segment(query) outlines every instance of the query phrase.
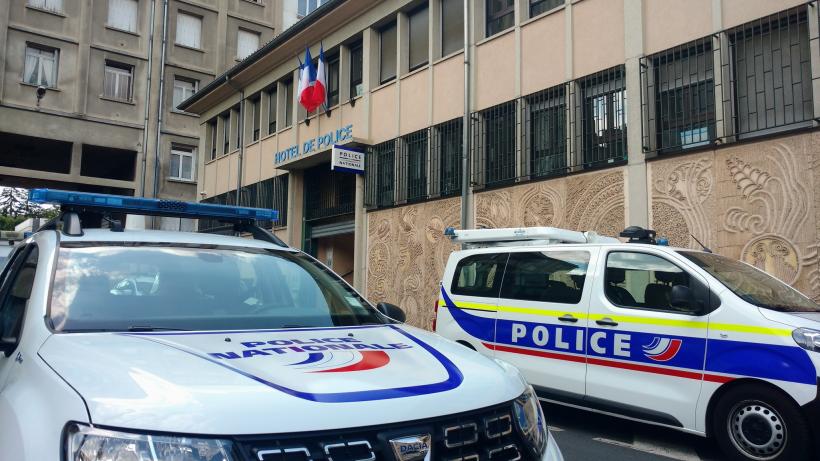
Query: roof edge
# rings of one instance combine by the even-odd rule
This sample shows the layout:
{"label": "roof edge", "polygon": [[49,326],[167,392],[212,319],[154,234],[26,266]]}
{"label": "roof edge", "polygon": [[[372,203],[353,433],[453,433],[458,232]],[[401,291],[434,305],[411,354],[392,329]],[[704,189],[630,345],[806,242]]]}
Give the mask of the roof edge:
{"label": "roof edge", "polygon": [[190,97],[179,104],[177,108],[184,111],[224,84],[232,77],[235,76],[255,63],[262,57],[305,30],[347,1],[345,0],[331,0],[319,6],[316,10],[315,10],[275,37],[249,56],[214,79]]}

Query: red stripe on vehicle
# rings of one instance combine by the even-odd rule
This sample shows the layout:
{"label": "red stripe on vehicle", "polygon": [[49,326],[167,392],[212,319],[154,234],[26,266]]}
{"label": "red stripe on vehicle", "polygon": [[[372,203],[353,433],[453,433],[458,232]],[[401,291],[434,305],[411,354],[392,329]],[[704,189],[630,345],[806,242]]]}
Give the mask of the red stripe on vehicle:
{"label": "red stripe on vehicle", "polygon": [[488,343],[482,343],[485,347],[499,351],[535,356],[544,358],[548,358],[582,363],[586,363],[586,358],[582,356],[535,350],[517,348],[503,345],[495,345]]}
{"label": "red stripe on vehicle", "polygon": [[317,371],[314,373],[346,372],[371,370],[385,366],[389,363],[390,359],[387,353],[383,351],[361,351],[362,360],[354,364],[338,368]]}

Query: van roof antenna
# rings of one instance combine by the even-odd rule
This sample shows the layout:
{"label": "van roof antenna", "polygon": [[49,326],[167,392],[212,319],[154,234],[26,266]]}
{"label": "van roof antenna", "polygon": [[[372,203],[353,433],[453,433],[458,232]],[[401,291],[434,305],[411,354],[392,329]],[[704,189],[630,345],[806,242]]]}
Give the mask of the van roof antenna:
{"label": "van roof antenna", "polygon": [[697,243],[701,246],[703,251],[709,253],[713,253],[713,251],[707,247],[697,239],[694,235],[690,234],[690,235],[695,241]]}

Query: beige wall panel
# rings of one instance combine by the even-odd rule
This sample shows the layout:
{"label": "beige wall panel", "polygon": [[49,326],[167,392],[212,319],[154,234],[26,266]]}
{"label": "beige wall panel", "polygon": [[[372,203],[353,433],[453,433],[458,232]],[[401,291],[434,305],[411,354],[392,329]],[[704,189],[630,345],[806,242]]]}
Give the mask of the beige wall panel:
{"label": "beige wall panel", "polygon": [[560,84],[566,80],[565,61],[565,14],[563,10],[546,16],[528,24],[522,28],[522,45],[521,49],[522,59],[522,94],[528,94]]}
{"label": "beige wall panel", "polygon": [[433,99],[433,124],[437,124],[462,116],[464,112],[464,86],[463,53],[460,53],[436,64],[433,67],[434,76]]}
{"label": "beige wall panel", "polygon": [[582,231],[594,231],[606,236],[615,236],[625,228],[625,209],[624,169],[616,169],[544,181],[479,193],[475,195],[476,217],[476,227],[553,226]]}
{"label": "beige wall panel", "polygon": [[401,99],[400,132],[401,135],[407,134],[429,126],[429,103],[430,99],[429,70],[422,70],[401,80]]}
{"label": "beige wall panel", "polygon": [[624,40],[624,10],[622,1],[604,0],[586,0],[573,5],[573,62],[574,66],[573,75],[577,78],[624,63],[625,59]]}
{"label": "beige wall panel", "polygon": [[[204,165],[204,185],[199,189],[205,191],[207,198],[217,195],[216,191],[217,189],[217,162],[212,162]],[[199,199],[206,198],[200,196]]]}
{"label": "beige wall panel", "polygon": [[[298,132],[299,136],[298,144],[299,152],[303,153],[303,143],[309,140],[315,140],[320,133],[319,129],[322,122],[319,119],[325,116],[323,115],[319,115],[312,118],[309,126],[304,123],[300,123]],[[314,150],[309,154],[314,154],[318,151]]]}
{"label": "beige wall panel", "polygon": [[392,139],[398,136],[397,128],[396,95],[396,84],[390,84],[379,89],[373,92],[371,96],[372,102],[371,131],[371,142],[377,143]]}
{"label": "beige wall panel", "polygon": [[341,110],[337,109],[340,113],[341,119],[341,127],[349,125],[353,125],[353,136],[361,138],[367,132],[366,128],[363,124],[363,115],[365,108],[364,100],[360,98],[356,102],[355,107],[351,107],[348,103],[342,106]]}
{"label": "beige wall panel", "polygon": [[820,202],[820,173],[807,165],[817,165],[820,148],[820,134],[812,133],[738,145],[699,155],[652,162],[649,169],[652,206],[651,220],[659,235],[667,235],[673,245],[700,248],[688,235],[693,234],[718,253],[753,264],[795,287],[816,300],[820,300],[820,222],[818,218]]}
{"label": "beige wall panel", "polygon": [[260,155],[261,159],[260,174],[260,181],[274,176],[274,164],[275,154],[278,150],[277,142],[278,136],[272,136],[262,140],[260,143]]}
{"label": "beige wall panel", "polygon": [[235,179],[231,180],[231,174],[229,156],[224,156],[220,158],[215,162],[216,166],[216,195],[222,194],[235,187]]}
{"label": "beige wall panel", "polygon": [[342,127],[341,118],[342,120],[342,111],[338,106],[332,110],[329,117],[325,112],[318,117],[318,131],[317,135],[323,135],[332,132],[334,132]]}
{"label": "beige wall panel", "polygon": [[673,0],[652,0],[644,3],[645,34],[644,38],[645,50],[647,54],[655,53],[708,35],[712,32],[712,0],[689,0],[685,1]]}
{"label": "beige wall panel", "polygon": [[476,70],[477,75],[475,93],[476,108],[480,110],[513,99],[517,96],[515,81],[516,76],[515,67],[515,34],[507,33],[481,44],[476,51]]}
{"label": "beige wall panel", "polygon": [[254,144],[246,147],[243,162],[243,185],[249,185],[260,181],[260,170],[259,165],[260,157],[261,143],[258,142]]}
{"label": "beige wall panel", "polygon": [[277,134],[278,142],[277,151],[281,151],[297,144],[296,135],[296,131],[291,125],[291,127],[281,131]]}
{"label": "beige wall panel", "polygon": [[736,26],[792,7],[806,3],[806,0],[723,0],[723,27],[728,28]]}
{"label": "beige wall panel", "polygon": [[387,301],[398,305],[407,313],[408,323],[430,330],[434,314],[434,304],[438,298],[437,289],[449,254],[458,247],[443,237],[443,230],[449,226],[459,227],[460,198],[452,198],[368,213],[368,243],[367,298],[373,302]]}

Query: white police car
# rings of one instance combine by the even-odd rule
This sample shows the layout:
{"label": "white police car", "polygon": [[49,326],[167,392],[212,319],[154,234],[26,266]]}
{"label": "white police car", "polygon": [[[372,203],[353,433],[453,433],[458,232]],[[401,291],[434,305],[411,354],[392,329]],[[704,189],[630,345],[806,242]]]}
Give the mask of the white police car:
{"label": "white police car", "polygon": [[[562,460],[561,456],[547,429],[539,402],[515,368],[501,361],[492,361],[443,338],[393,321],[404,314],[393,305],[372,306],[345,282],[309,256],[285,246],[270,233],[252,224],[254,219],[273,219],[272,211],[40,189],[31,192],[31,200],[61,204],[62,218],[29,237],[14,252],[0,280],[0,459],[11,461],[164,461],[431,460]],[[220,219],[235,224],[235,230],[252,233],[256,239],[206,234],[127,230],[115,219],[121,213]],[[83,229],[79,222],[100,213],[109,213],[109,229]]]}
{"label": "white police car", "polygon": [[738,460],[782,460],[819,459],[813,446],[820,428],[820,398],[818,394],[818,371],[820,367],[820,306],[791,288],[752,266],[707,252],[672,248],[654,244],[654,232],[632,227],[620,235],[630,238],[631,244],[598,235],[550,228],[447,231],[454,241],[463,243],[466,249],[452,253],[445,270],[437,310],[437,332],[488,355],[517,365],[541,399],[665,426],[700,435],[714,436],[728,457]]}

